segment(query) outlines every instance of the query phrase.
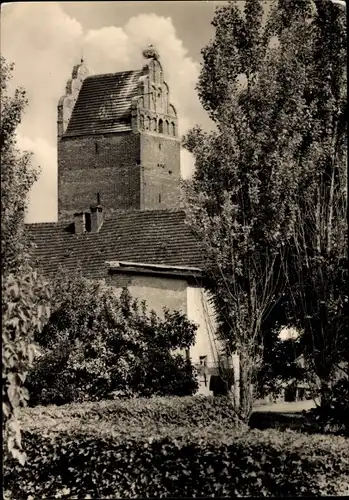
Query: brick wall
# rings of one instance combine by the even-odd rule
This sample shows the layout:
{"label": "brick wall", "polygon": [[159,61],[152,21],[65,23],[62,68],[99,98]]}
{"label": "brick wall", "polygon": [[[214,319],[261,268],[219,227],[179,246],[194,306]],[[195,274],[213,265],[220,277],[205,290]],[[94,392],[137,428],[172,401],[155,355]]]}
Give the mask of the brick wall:
{"label": "brick wall", "polygon": [[116,209],[140,209],[140,142],[138,134],[127,133],[121,134],[114,134],[67,138],[60,140],[58,144],[58,210],[60,219],[71,218],[73,212],[89,208],[90,205],[96,202],[97,193],[100,193],[100,200],[106,213]]}
{"label": "brick wall", "polygon": [[141,133],[141,140],[142,182],[143,180],[142,201],[142,206],[145,210],[169,208],[179,207],[180,197],[180,142],[178,138],[172,138],[160,135],[161,134]]}

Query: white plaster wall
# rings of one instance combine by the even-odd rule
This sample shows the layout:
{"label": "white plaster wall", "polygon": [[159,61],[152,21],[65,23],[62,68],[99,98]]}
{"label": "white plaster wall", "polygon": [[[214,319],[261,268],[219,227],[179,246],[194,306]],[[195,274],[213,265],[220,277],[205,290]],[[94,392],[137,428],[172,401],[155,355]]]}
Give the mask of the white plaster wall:
{"label": "white plaster wall", "polygon": [[214,341],[214,333],[216,326],[214,309],[208,300],[207,293],[201,288],[199,287],[187,286],[187,315],[189,320],[193,321],[199,325],[198,327],[195,345],[190,350],[191,358],[194,363],[199,362],[199,356],[207,356],[208,363],[212,363],[217,360],[217,353],[218,343]]}
{"label": "white plaster wall", "polygon": [[[219,348],[219,344],[214,334],[216,328],[215,313],[212,304],[209,302],[207,293],[201,287],[188,286],[187,291],[187,315],[189,319],[195,322],[198,326],[195,345],[190,350],[190,354],[191,360],[194,365],[199,364],[200,360],[200,356],[207,356],[207,362],[208,368],[213,367],[218,360]],[[202,374],[199,378],[199,393],[206,395],[213,395],[209,388],[210,375],[206,375],[206,383]]]}

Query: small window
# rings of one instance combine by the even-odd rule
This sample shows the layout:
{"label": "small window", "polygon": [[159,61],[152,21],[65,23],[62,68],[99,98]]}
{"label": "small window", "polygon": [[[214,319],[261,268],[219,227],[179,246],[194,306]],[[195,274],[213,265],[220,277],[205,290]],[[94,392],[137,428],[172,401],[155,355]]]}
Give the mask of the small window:
{"label": "small window", "polygon": [[99,145],[96,141],[95,146],[95,153],[98,154],[99,152]]}
{"label": "small window", "polygon": [[161,144],[159,144],[159,150],[163,149],[162,148]]}
{"label": "small window", "polygon": [[86,212],[85,215],[85,222],[86,232],[91,232],[91,214],[88,212]]}
{"label": "small window", "polygon": [[203,355],[205,356],[199,356],[199,361],[201,366],[207,366],[207,355]]}
{"label": "small window", "polygon": [[161,194],[158,195],[159,203],[161,203]]}
{"label": "small window", "polygon": [[163,133],[163,122],[161,118],[159,121],[159,133]]}

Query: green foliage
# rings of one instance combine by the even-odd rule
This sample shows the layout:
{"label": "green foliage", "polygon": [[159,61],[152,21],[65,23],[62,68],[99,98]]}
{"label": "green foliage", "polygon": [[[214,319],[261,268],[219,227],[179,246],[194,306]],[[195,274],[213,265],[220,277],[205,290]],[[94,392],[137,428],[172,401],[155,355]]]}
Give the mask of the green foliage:
{"label": "green foliage", "polygon": [[1,176],[1,252],[2,274],[17,273],[22,265],[26,263],[29,257],[30,243],[25,239],[24,220],[27,207],[27,196],[38,175],[38,170],[32,167],[30,154],[19,152],[16,143],[16,128],[20,123],[27,101],[25,91],[20,88],[15,90],[14,95],[9,95],[8,87],[12,77],[13,64],[8,64],[1,55],[1,95],[0,132]]}
{"label": "green foliage", "polygon": [[47,316],[48,291],[46,286],[38,277],[30,266],[30,244],[25,237],[24,220],[27,204],[27,196],[32,185],[37,178],[37,171],[31,167],[29,154],[20,152],[16,145],[16,131],[27,103],[24,89],[16,89],[12,96],[9,92],[9,85],[12,77],[13,65],[7,63],[1,55],[1,84],[0,143],[1,165],[1,232],[2,310],[2,339],[3,345],[2,358],[3,432],[5,436],[5,446],[12,456],[23,464],[26,458],[21,442],[21,433],[17,418],[17,411],[20,406],[26,405],[29,393],[25,387],[26,376],[36,354],[34,342],[34,331],[41,328]]}
{"label": "green foliage", "polygon": [[[345,12],[330,2],[316,2],[316,9],[312,22],[305,26],[305,32],[309,41],[308,47],[303,51],[307,58],[307,88],[303,96],[308,116],[303,126],[302,139],[297,157],[299,181],[295,192],[297,204],[296,228],[290,242],[290,249],[285,268],[292,321],[303,332],[302,341],[304,352],[314,371],[323,383],[331,385],[338,364],[346,359],[349,346],[347,306],[348,306],[347,185],[347,36]],[[285,8],[283,13],[289,15]]]}
{"label": "green foliage", "polygon": [[26,447],[30,452],[28,464],[19,471],[12,468],[10,463],[4,468],[4,479],[5,489],[16,492],[16,498],[27,498],[29,494],[36,498],[106,498],[229,496],[267,496],[342,495],[348,492],[349,456],[348,440],[340,437],[308,436],[292,432],[280,433],[276,431],[240,431],[226,425],[186,426],[163,426],[155,429],[154,422],[141,428],[130,426],[126,418],[115,427],[110,420],[97,422],[89,426],[82,421],[66,423],[59,428],[49,429],[49,421],[46,417],[40,425],[28,426],[25,435]]}
{"label": "green foliage", "polygon": [[37,352],[34,342],[34,332],[41,329],[48,315],[47,305],[49,296],[46,284],[39,280],[35,272],[30,271],[22,277],[7,274],[2,281],[2,398],[3,420],[3,431],[5,431],[5,442],[9,452],[23,464],[25,459],[25,454],[22,449],[20,428],[17,417],[18,408],[26,405],[29,397],[28,392],[24,385],[28,371],[32,365]]}
{"label": "green foliage", "polygon": [[38,406],[22,410],[20,417],[24,427],[33,429],[35,427],[55,428],[59,425],[80,425],[81,423],[94,425],[96,420],[101,421],[106,421],[111,425],[135,427],[152,427],[156,429],[163,425],[186,426],[203,426],[223,423],[229,427],[238,427],[238,421],[236,413],[230,399],[222,397],[214,398],[197,395],[181,397],[176,396],[168,397],[161,397],[122,399],[122,398],[112,401],[105,400],[97,402],[74,403],[60,406]]}
{"label": "green foliage", "polygon": [[286,383],[294,381],[302,382],[309,381],[309,375],[304,367],[299,364],[298,358],[302,353],[302,348],[298,340],[288,339],[284,340],[275,335],[276,338],[269,335],[265,342],[263,356],[263,362],[258,374],[257,381],[256,394],[258,398],[262,398],[268,395],[278,396]]}
{"label": "green foliage", "polygon": [[63,404],[68,402],[105,399],[112,391],[120,391],[124,394],[151,395],[186,395],[194,393],[198,388],[193,366],[177,351],[189,348],[195,340],[196,326],[180,312],[165,310],[162,318],[147,310],[145,302],[139,303],[131,298],[127,290],[123,290],[121,294],[113,287],[100,283],[90,281],[78,276],[68,276],[63,273],[53,285],[53,305],[50,320],[35,339],[42,348],[42,355],[31,372],[28,381],[32,404]]}
{"label": "green foliage", "polygon": [[324,391],[321,398],[321,405],[306,413],[305,415],[308,428],[315,428],[317,432],[326,433],[333,433],[342,434],[349,437],[349,382],[347,378],[342,378],[333,386],[331,391]]}

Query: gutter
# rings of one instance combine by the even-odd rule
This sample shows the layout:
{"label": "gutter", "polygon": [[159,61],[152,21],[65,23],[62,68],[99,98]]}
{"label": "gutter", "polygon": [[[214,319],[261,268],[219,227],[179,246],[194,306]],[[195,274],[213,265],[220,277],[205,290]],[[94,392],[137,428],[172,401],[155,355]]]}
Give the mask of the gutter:
{"label": "gutter", "polygon": [[201,269],[197,267],[179,266],[175,266],[159,264],[138,263],[126,261],[107,261],[106,264],[109,268],[109,273],[121,273],[140,274],[153,275],[177,277],[194,277],[199,278],[203,277],[203,273]]}

